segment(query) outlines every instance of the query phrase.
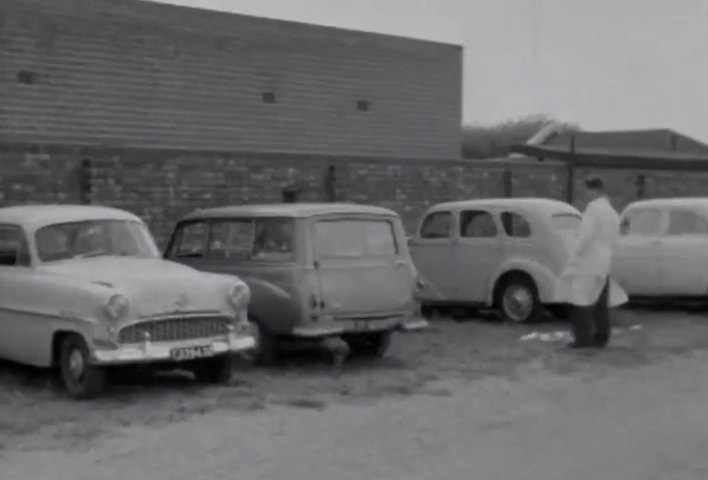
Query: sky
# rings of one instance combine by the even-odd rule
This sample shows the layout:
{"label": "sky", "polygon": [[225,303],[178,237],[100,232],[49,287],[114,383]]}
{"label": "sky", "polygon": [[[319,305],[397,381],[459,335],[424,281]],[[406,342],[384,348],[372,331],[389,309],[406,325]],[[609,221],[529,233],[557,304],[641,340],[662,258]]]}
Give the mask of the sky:
{"label": "sky", "polygon": [[465,124],[491,124],[533,114],[545,114],[562,121],[578,123],[584,130],[670,128],[708,143],[708,0],[160,0],[183,5],[460,44],[464,47],[464,88],[463,115]]}

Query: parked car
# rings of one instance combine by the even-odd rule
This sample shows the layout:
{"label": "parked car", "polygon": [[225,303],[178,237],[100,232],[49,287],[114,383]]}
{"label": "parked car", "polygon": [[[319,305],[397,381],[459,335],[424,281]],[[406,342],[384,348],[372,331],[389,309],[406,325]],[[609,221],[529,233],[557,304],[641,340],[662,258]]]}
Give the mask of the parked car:
{"label": "parked car", "polygon": [[342,337],[355,352],[378,356],[385,354],[393,331],[424,328],[428,323],[416,315],[418,310],[414,296],[417,274],[411,260],[400,219],[397,214],[389,210],[370,206],[342,204],[285,204],[233,206],[196,211],[180,220],[176,226],[165,257],[206,271],[236,274],[248,284],[252,293],[248,316],[256,331],[257,347],[253,352],[255,362],[271,363],[281,345],[334,337]]}
{"label": "parked car", "polygon": [[417,294],[425,309],[454,307],[473,308],[497,308],[505,320],[520,322],[534,321],[543,313],[543,306],[561,313],[564,299],[560,298],[556,283],[567,259],[573,241],[582,221],[582,215],[572,206],[563,202],[547,199],[525,198],[506,198],[454,202],[435,205],[424,213],[416,233],[410,240],[411,253],[425,285]]}
{"label": "parked car", "polygon": [[613,276],[632,299],[644,297],[705,298],[708,293],[708,198],[666,198],[638,201],[628,205],[621,214],[621,231],[618,243],[614,251]]}
{"label": "parked car", "polygon": [[88,398],[100,394],[106,382],[106,367],[122,365],[182,366],[193,371],[198,379],[211,382],[226,381],[230,374],[230,353],[248,350],[256,343],[249,332],[246,313],[250,292],[246,284],[234,276],[207,274],[179,264],[163,260],[147,227],[139,218],[125,211],[95,206],[45,205],[0,208],[0,357],[39,367],[56,367],[67,392],[77,398]]}

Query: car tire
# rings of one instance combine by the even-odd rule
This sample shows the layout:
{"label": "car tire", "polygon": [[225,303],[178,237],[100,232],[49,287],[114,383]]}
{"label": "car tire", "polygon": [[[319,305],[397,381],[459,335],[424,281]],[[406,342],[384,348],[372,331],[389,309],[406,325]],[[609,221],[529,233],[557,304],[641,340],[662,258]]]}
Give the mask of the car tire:
{"label": "car tire", "polygon": [[69,395],[77,399],[89,399],[97,397],[104,391],[106,384],[106,369],[91,364],[88,346],[82,337],[73,333],[63,338],[60,348],[59,371],[62,386]]}
{"label": "car tire", "polygon": [[381,358],[387,353],[391,345],[393,333],[391,331],[369,334],[357,334],[348,336],[346,340],[349,345],[351,350],[355,355],[359,356]]}
{"label": "car tire", "polygon": [[515,273],[504,279],[499,288],[498,293],[498,297],[496,303],[503,321],[515,323],[529,323],[537,321],[541,317],[542,313],[537,287],[531,278],[527,275],[519,273]]}
{"label": "car tire", "polygon": [[277,355],[277,345],[275,336],[268,331],[259,320],[251,320],[251,332],[255,339],[256,343],[255,348],[243,354],[245,358],[256,365],[265,366],[271,365],[275,362]]}
{"label": "car tire", "polygon": [[206,360],[200,361],[193,371],[196,380],[201,383],[210,384],[227,384],[231,381],[232,375],[232,358],[228,355],[221,355],[221,356]]}

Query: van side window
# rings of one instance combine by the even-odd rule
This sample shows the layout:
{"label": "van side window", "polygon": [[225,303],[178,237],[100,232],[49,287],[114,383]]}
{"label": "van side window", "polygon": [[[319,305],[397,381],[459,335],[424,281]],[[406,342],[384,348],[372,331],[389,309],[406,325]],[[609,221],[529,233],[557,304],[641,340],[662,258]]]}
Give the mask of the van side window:
{"label": "van side window", "polygon": [[460,233],[463,238],[492,238],[497,236],[497,227],[493,217],[489,212],[478,210],[476,211],[472,210],[470,211],[462,211],[460,218]]}
{"label": "van side window", "polygon": [[208,256],[246,260],[288,261],[294,259],[295,221],[290,218],[243,218],[239,219],[213,221],[209,232],[208,251]]}
{"label": "van side window", "polygon": [[669,217],[668,235],[676,236],[681,235],[708,235],[708,223],[705,218],[696,212],[686,209],[671,209]]}
{"label": "van side window", "polygon": [[185,224],[180,229],[178,237],[175,255],[177,258],[192,257],[202,257],[205,252],[205,246],[207,227],[205,222],[201,221],[199,222],[193,222]]}
{"label": "van side window", "polygon": [[254,233],[255,232],[254,223],[251,219],[245,219],[243,220],[215,221],[211,225],[208,244],[208,252],[209,256],[224,257],[250,258],[253,253]]}
{"label": "van side window", "polygon": [[0,225],[0,266],[29,266],[30,262],[28,246],[23,232],[20,227],[11,225]]}
{"label": "van side window", "polygon": [[515,238],[527,238],[531,236],[531,228],[529,222],[520,214],[512,212],[503,212],[501,215],[501,221],[507,236]]}
{"label": "van side window", "polygon": [[650,236],[657,236],[661,234],[661,212],[657,209],[638,209],[627,213],[621,222],[620,229],[620,235],[625,236],[643,237]]}
{"label": "van side window", "polygon": [[425,239],[437,239],[448,238],[451,236],[452,226],[452,216],[451,212],[436,212],[429,215],[424,222],[421,229],[421,237]]}

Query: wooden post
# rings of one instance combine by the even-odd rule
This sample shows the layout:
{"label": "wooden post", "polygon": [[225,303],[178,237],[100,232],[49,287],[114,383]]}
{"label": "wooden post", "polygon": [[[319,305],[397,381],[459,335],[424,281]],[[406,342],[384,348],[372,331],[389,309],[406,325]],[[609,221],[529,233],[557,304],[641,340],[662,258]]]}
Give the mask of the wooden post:
{"label": "wooden post", "polygon": [[506,167],[503,174],[504,195],[508,198],[513,198],[513,179],[512,175],[511,168],[507,161]]}
{"label": "wooden post", "polygon": [[570,151],[571,155],[568,164],[568,172],[566,194],[567,192],[567,202],[573,205],[574,199],[575,168],[575,138],[574,134],[571,134],[570,139]]}

